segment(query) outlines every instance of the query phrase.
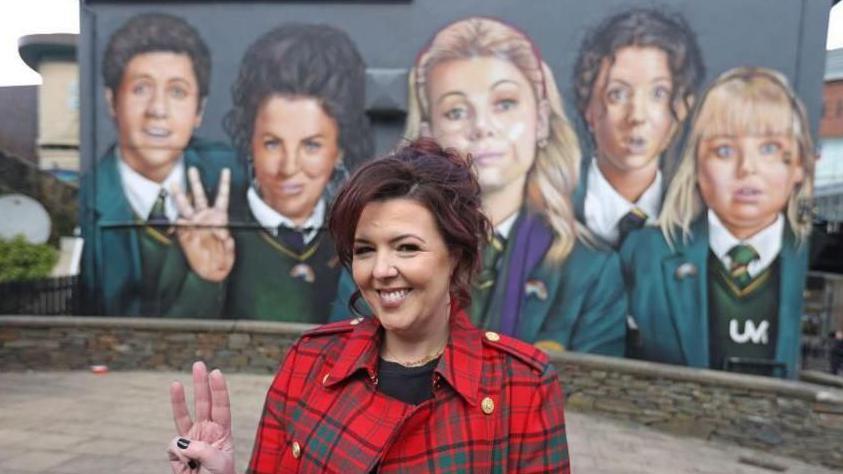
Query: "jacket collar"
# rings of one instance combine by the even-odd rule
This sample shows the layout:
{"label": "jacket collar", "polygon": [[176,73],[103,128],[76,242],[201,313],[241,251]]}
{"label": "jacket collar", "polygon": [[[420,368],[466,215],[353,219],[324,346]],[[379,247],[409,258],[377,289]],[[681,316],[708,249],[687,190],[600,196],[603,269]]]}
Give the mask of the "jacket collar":
{"label": "jacket collar", "polygon": [[[96,166],[95,173],[95,209],[101,219],[109,223],[126,223],[135,219],[135,215],[124,192],[118,164],[117,144],[113,144]],[[202,162],[198,154],[191,146],[192,140],[183,152],[183,160],[185,172],[191,166],[201,167]]]}
{"label": "jacket collar", "polygon": [[131,221],[135,216],[123,191],[117,161],[115,146],[112,146],[101,160],[95,171],[95,206],[97,214],[105,221]]}
{"label": "jacket collar", "polygon": [[[687,365],[694,367],[709,367],[708,295],[707,264],[709,249],[709,232],[707,219],[703,215],[692,227],[693,238],[688,242],[677,243],[675,252],[664,259],[662,263],[663,277],[672,319]],[[799,247],[791,228],[786,223],[780,253],[780,285],[778,319],[779,326],[775,359],[787,365],[788,376],[792,378],[798,372],[794,363],[798,358],[798,344],[792,340],[799,332],[799,320],[803,298],[802,291],[807,264],[807,256],[804,247]]]}
{"label": "jacket collar", "polygon": [[[452,303],[450,319],[450,334],[447,346],[435,369],[435,373],[442,377],[450,386],[472,406],[476,404],[482,371],[482,344],[480,331],[471,324],[465,312]],[[342,383],[359,371],[364,371],[371,380],[376,380],[383,335],[383,331],[377,319],[369,316],[356,325],[329,374],[326,383],[328,387]]]}
{"label": "jacket collar", "polygon": [[705,216],[692,225],[692,237],[687,241],[680,240],[675,243],[675,251],[662,260],[663,281],[665,282],[666,295],[674,327],[681,345],[686,364],[693,367],[709,367],[708,307],[707,282],[708,228]]}

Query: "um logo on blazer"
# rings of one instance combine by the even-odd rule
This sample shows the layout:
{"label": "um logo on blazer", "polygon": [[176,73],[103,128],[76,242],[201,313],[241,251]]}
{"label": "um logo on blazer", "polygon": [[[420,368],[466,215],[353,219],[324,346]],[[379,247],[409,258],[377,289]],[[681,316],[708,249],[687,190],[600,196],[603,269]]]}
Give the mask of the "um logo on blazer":
{"label": "um logo on blazer", "polygon": [[[709,339],[707,266],[709,251],[707,218],[703,215],[692,226],[692,238],[687,242],[677,242],[671,250],[659,228],[647,228],[631,233],[622,246],[620,253],[629,296],[630,313],[638,326],[641,337],[641,347],[631,348],[632,355],[641,359],[705,368],[709,367]],[[807,253],[804,245],[798,246],[790,227],[786,226],[779,256],[780,272],[778,323],[775,357],[776,361],[786,364],[787,377],[794,378],[798,371],[801,314],[803,300],[802,293],[807,271]]]}

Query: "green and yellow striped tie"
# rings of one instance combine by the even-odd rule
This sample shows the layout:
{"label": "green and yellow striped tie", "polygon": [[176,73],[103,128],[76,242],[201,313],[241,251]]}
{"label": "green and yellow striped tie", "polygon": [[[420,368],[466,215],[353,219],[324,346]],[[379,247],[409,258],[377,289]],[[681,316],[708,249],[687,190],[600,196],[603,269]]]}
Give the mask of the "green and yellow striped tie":
{"label": "green and yellow striped tie", "polygon": [[729,271],[731,277],[740,289],[744,289],[753,280],[748,271],[748,265],[759,258],[759,254],[751,245],[743,244],[739,244],[730,249],[728,254],[731,259],[731,263]]}

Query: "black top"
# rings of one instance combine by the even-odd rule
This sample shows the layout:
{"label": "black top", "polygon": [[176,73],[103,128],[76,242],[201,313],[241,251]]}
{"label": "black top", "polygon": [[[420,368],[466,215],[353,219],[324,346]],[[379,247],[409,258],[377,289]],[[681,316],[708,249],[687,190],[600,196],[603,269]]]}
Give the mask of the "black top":
{"label": "black top", "polygon": [[406,367],[400,364],[380,359],[378,370],[378,389],[384,394],[408,404],[417,405],[433,397],[433,372],[440,358],[436,358],[424,365],[416,367]]}
{"label": "black top", "polygon": [[[416,367],[406,367],[400,364],[388,361],[380,358],[378,369],[378,390],[388,396],[408,404],[417,405],[433,397],[433,372],[440,358],[433,360],[424,365]],[[369,474],[377,473],[378,464],[375,464]]]}

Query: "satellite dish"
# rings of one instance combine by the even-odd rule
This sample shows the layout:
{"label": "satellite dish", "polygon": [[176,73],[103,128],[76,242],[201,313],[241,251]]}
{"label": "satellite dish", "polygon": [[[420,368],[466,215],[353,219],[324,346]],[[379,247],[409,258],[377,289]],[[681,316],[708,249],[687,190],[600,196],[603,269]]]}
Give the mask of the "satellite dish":
{"label": "satellite dish", "polygon": [[51,226],[50,217],[45,208],[36,200],[22,194],[7,194],[0,197],[0,238],[8,240],[22,234],[28,242],[35,244],[44,244],[50,236]]}

